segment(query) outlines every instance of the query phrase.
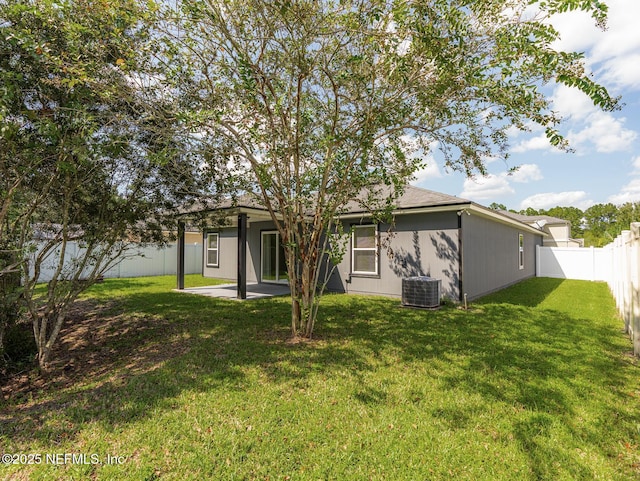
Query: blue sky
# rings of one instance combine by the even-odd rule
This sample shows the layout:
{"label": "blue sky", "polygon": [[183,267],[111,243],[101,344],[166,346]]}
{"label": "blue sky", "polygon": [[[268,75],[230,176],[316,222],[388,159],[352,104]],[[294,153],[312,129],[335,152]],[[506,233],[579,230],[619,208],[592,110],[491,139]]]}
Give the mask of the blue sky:
{"label": "blue sky", "polygon": [[[603,83],[613,96],[622,96],[623,108],[619,111],[608,113],[600,111],[580,92],[561,86],[549,90],[555,111],[560,112],[565,120],[560,129],[576,153],[564,153],[551,146],[546,139],[543,131],[511,135],[511,156],[506,165],[502,160],[487,163],[489,175],[471,180],[462,174],[448,172],[432,157],[427,158],[428,166],[419,172],[414,185],[472,200],[484,205],[496,202],[517,210],[527,208],[546,209],[556,206],[573,206],[583,209],[598,203],[640,202],[640,24],[640,0],[605,0],[609,7],[608,28],[605,32],[597,28],[589,15],[581,12],[572,12],[556,16],[552,22],[561,33],[562,37],[557,47],[564,50],[584,52],[587,68],[598,82]],[[508,176],[507,171],[511,166],[521,166],[516,173]]]}

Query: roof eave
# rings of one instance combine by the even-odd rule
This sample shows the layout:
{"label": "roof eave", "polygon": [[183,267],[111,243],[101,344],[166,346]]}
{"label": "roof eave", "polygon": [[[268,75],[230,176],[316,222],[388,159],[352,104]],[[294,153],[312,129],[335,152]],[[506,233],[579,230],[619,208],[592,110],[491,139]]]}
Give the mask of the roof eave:
{"label": "roof eave", "polygon": [[[460,201],[455,203],[429,206],[418,206],[414,207],[398,208],[392,211],[393,216],[399,215],[420,214],[443,212],[459,212],[466,211],[497,222],[514,227],[527,232],[548,238],[548,234],[539,229],[476,203],[469,201]],[[231,207],[208,208],[188,213],[180,214],[185,217],[209,211],[226,211],[225,216],[231,216],[244,213],[255,218],[264,218],[266,221],[271,219],[270,212],[266,209],[239,205]],[[361,211],[357,212],[350,212],[341,214],[335,217],[341,220],[358,219],[365,219],[371,217],[371,213],[367,211]]]}
{"label": "roof eave", "polygon": [[485,218],[491,219],[506,225],[517,227],[518,229],[526,231],[533,234],[540,235],[544,237],[548,237],[548,234],[539,229],[538,229],[527,224],[502,214],[494,210],[475,203],[471,203],[469,209],[473,213]]}
{"label": "roof eave", "polygon": [[[441,205],[416,207],[399,208],[392,211],[391,214],[395,216],[396,215],[419,214],[424,213],[445,212],[456,211],[467,207],[471,204],[469,202],[462,203]],[[338,215],[337,218],[342,219],[364,218],[371,217],[371,213],[367,211],[360,211],[358,212],[350,212]]]}

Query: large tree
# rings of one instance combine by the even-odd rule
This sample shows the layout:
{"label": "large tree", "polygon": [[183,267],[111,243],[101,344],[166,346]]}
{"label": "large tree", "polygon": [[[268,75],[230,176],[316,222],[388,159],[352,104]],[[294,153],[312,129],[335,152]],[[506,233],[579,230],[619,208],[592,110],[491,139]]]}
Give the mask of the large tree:
{"label": "large tree", "polygon": [[217,162],[246,181],[245,189],[267,207],[284,243],[292,300],[292,334],[311,337],[316,317],[322,262],[335,246],[336,218],[347,203],[356,199],[374,213],[386,211],[420,164],[420,155],[439,145],[447,167],[470,175],[483,172],[486,158],[508,155],[507,128],[526,130],[533,124],[542,127],[553,145],[566,146],[556,127],[560,121],[542,90],[546,84],[564,84],[584,91],[595,104],[607,110],[616,109],[616,101],[586,73],[581,54],[555,51],[552,46],[559,33],[547,22],[552,14],[571,9],[589,10],[597,23],[603,24],[607,6],[596,0],[535,0],[347,0],[205,0],[201,2],[178,2],[166,11],[165,39],[165,79],[173,81],[172,93],[181,95],[187,109],[180,115],[186,126],[210,141],[211,162]]}
{"label": "large tree", "polygon": [[[77,297],[138,242],[162,242],[161,223],[170,205],[172,186],[164,182],[184,156],[176,156],[176,142],[158,131],[167,129],[166,119],[157,116],[157,110],[163,110],[161,99],[142,87],[141,82],[152,83],[153,64],[141,56],[149,39],[148,31],[153,14],[135,0],[101,1],[9,0],[0,4],[0,73],[3,89],[0,93],[0,190],[3,194],[0,209],[0,285],[17,300],[15,283],[6,283],[19,269],[24,282],[19,293],[33,327],[40,366],[46,368],[68,310]],[[48,282],[45,289],[36,288],[46,265]]]}
{"label": "large tree", "polygon": [[615,205],[608,203],[606,204],[597,204],[590,207],[584,211],[584,216],[585,220],[588,245],[593,245],[599,247],[611,243],[620,232],[617,228],[617,223],[618,209]]}
{"label": "large tree", "polygon": [[583,237],[584,233],[584,226],[583,228],[584,220],[584,212],[576,207],[563,207],[557,206],[540,213],[569,221],[571,224],[571,237],[575,239]]}

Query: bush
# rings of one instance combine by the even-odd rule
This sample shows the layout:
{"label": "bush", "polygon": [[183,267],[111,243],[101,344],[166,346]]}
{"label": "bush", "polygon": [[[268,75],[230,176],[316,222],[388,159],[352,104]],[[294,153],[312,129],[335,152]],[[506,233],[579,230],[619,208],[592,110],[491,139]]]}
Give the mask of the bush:
{"label": "bush", "polygon": [[4,354],[10,363],[21,363],[33,361],[38,351],[33,334],[32,326],[30,323],[20,322],[7,327],[5,332],[4,347]]}
{"label": "bush", "polygon": [[[20,280],[20,272],[10,272],[0,276],[0,367],[4,362],[5,358],[8,353],[6,347],[9,342],[8,335],[8,330],[18,322],[20,311],[21,284]],[[3,267],[4,264],[0,258],[0,267]]]}

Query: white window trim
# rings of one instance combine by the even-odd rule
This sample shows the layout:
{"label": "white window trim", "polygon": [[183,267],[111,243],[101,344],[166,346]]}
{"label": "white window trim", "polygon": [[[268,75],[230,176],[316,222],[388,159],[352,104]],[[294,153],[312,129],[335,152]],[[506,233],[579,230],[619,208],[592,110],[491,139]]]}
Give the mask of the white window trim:
{"label": "white window trim", "polygon": [[518,235],[518,260],[519,270],[523,270],[525,266],[524,259],[524,234],[520,233]]}
{"label": "white window trim", "polygon": [[[375,276],[379,275],[379,238],[377,226],[376,224],[365,224],[361,225],[357,225],[353,226],[351,245],[351,273],[357,275],[364,275]],[[374,263],[375,271],[355,271],[355,251],[374,251],[375,259]],[[370,228],[374,227],[374,235],[375,245],[373,248],[369,247],[365,248],[355,248],[355,237],[356,229],[366,228]]]}
{"label": "white window trim", "polygon": [[[219,267],[220,257],[220,237],[218,232],[209,232],[206,237],[205,252],[206,267]],[[209,262],[209,251],[217,251],[217,262],[214,264]],[[216,236],[217,240],[216,244],[218,248],[210,248],[209,237],[212,236]]]}

